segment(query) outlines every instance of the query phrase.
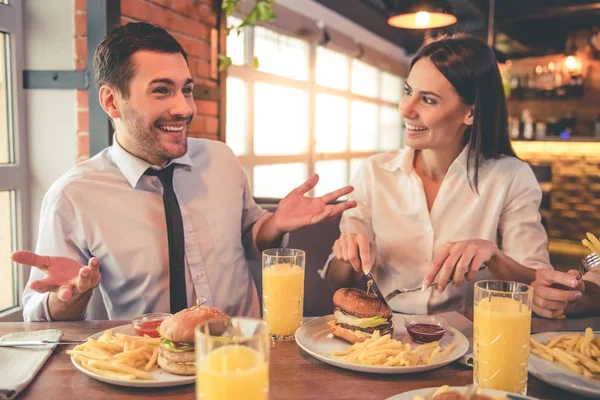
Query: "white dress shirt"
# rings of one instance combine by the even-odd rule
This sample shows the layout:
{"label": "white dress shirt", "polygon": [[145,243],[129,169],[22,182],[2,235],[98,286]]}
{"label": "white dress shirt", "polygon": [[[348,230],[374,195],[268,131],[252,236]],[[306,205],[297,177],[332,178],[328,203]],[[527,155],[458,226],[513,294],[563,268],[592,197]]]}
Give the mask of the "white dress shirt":
{"label": "white dress shirt", "polygon": [[[110,319],[128,319],[148,312],[169,312],[169,264],[166,222],[162,193],[162,185],[157,177],[143,174],[151,165],[125,151],[115,139],[113,145],[92,158],[74,167],[53,184],[43,200],[36,253],[45,255],[70,257],[85,265],[91,257],[99,258],[101,278],[100,290]],[[185,239],[186,277],[188,304],[194,305],[196,296],[206,297],[208,305],[216,306],[231,315],[260,316],[256,289],[245,258],[257,258],[258,252],[252,239],[267,213],[254,202],[245,173],[231,150],[222,142],[188,138],[188,154],[171,162],[176,164],[173,184],[182,214]],[[37,293],[29,289],[29,283],[23,295],[25,321],[51,320],[47,303],[49,295]],[[29,281],[43,279],[45,273],[33,267]]]}
{"label": "white dress shirt", "polygon": [[[547,235],[542,225],[539,210],[541,191],[531,168],[517,158],[505,156],[495,160],[485,160],[479,167],[478,195],[469,185],[467,177],[467,150],[466,146],[446,173],[431,210],[428,209],[422,182],[413,166],[415,149],[407,148],[370,157],[362,165],[353,181],[354,191],[349,197],[358,203],[358,207],[344,212],[340,225],[341,233],[365,233],[376,246],[376,255],[372,274],[384,295],[398,288],[419,288],[426,274],[430,270],[433,259],[446,243],[474,239],[483,239],[497,244],[501,251],[523,265],[532,268],[551,267],[547,250]],[[470,316],[472,310],[473,283],[465,283],[458,288],[449,285],[444,293],[433,293],[431,289],[397,296],[389,302],[396,312],[415,314],[435,313],[453,310]],[[491,274],[482,270],[477,279],[489,278]],[[329,263],[320,273],[325,277]]]}

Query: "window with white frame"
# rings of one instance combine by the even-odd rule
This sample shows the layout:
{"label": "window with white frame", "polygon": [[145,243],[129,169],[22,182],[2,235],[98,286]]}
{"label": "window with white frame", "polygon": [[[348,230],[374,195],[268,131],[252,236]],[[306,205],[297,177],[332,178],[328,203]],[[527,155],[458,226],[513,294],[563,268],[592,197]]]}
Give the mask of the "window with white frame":
{"label": "window with white frame", "polygon": [[18,106],[17,96],[20,90],[20,63],[16,51],[21,43],[22,36],[21,11],[21,0],[10,0],[10,2],[0,1],[0,315],[5,316],[18,312],[21,278],[22,274],[10,260],[10,253],[23,244],[21,240],[25,224],[23,219],[26,213],[27,172],[25,162],[25,149],[19,115],[22,111]]}
{"label": "window with white frame", "polygon": [[[403,82],[402,78],[342,52],[314,45],[307,41],[264,27],[246,27],[238,36],[234,31],[227,37],[227,52],[233,64],[228,70],[226,97],[226,141],[238,157],[248,174],[255,197],[281,198],[315,172],[321,177],[313,195],[321,195],[348,184],[363,160],[379,152],[397,149],[402,145],[402,125],[397,106],[401,95]],[[257,69],[248,66],[256,56],[260,64]],[[240,21],[230,16],[229,25],[239,25]]]}

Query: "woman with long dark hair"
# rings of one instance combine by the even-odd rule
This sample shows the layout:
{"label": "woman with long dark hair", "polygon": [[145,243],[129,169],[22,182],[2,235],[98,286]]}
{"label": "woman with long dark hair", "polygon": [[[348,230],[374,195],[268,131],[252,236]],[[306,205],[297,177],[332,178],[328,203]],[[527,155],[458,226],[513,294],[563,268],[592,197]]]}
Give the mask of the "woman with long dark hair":
{"label": "woman with long dark hair", "polygon": [[366,271],[371,271],[381,290],[386,294],[400,288],[424,287],[421,291],[396,296],[389,302],[395,311],[409,313],[429,313],[452,310],[470,314],[472,307],[472,280],[485,277],[532,282],[537,268],[550,267],[546,235],[539,212],[541,191],[531,168],[516,157],[508,137],[506,103],[496,59],[491,49],[478,39],[462,35],[440,37],[424,45],[413,59],[399,108],[405,123],[405,148],[371,157],[363,163],[352,183],[356,190],[349,196],[358,203],[357,207],[344,213],[340,224],[341,236],[335,243],[332,255],[321,275],[336,287],[353,285]]}

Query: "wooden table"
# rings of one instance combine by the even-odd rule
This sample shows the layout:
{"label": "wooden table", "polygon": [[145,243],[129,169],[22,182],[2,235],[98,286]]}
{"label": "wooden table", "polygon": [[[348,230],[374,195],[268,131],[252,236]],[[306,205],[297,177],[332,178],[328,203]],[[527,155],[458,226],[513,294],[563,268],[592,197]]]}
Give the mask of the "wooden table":
{"label": "wooden table", "polygon": [[[423,373],[403,375],[381,375],[360,373],[337,368],[321,362],[306,354],[293,342],[275,342],[272,349],[270,371],[271,400],[312,399],[318,400],[367,399],[385,399],[393,395],[415,389],[449,384],[454,385],[466,385],[472,383],[472,369],[455,363],[439,369]],[[152,398],[157,399],[175,398],[180,399],[195,399],[194,385],[166,388],[143,389],[113,386],[88,377],[74,368],[64,346],[59,345],[30,385],[21,393],[18,399],[62,399],[71,400],[88,399],[111,400]],[[122,321],[86,321],[81,322],[29,323],[0,323],[0,336],[9,332],[29,331],[53,328],[63,330],[63,340],[82,340],[97,332],[127,323]],[[600,330],[600,317],[575,320],[551,321],[534,319],[533,332],[556,330],[582,330],[589,326]],[[530,375],[529,379],[528,394],[543,399],[585,399],[551,386]]]}

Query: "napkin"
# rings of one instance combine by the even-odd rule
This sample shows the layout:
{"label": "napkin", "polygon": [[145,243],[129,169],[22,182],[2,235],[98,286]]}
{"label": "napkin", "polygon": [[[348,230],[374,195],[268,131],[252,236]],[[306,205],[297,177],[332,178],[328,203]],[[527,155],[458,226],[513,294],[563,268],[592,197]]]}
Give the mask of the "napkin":
{"label": "napkin", "polygon": [[[15,398],[32,380],[52,353],[56,344],[47,344],[49,345],[25,347],[4,347],[0,348],[0,400]],[[62,331],[55,329],[46,330],[12,333],[0,337],[0,341],[31,340],[50,340],[57,341],[61,339],[63,335]]]}

